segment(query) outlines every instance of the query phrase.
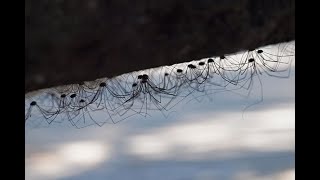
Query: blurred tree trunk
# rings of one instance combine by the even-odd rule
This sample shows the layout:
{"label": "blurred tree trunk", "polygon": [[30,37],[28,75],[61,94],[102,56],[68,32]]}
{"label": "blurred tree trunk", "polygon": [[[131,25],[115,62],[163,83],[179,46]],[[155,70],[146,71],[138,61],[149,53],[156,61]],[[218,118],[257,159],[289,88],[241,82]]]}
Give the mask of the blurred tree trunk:
{"label": "blurred tree trunk", "polygon": [[26,0],[25,15],[25,92],[64,84],[77,83],[81,81],[92,80],[103,77],[112,77],[132,71],[189,61],[222,54],[235,52],[239,50],[253,48],[268,44],[292,40],[295,38],[295,7],[294,0],[194,0],[187,1],[179,0],[143,0],[139,1],[121,0]]}

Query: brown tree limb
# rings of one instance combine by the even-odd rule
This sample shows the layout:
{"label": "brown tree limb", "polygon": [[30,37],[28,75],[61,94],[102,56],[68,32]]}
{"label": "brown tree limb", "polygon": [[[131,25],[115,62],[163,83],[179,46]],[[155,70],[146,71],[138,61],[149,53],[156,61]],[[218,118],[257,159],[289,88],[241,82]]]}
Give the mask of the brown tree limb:
{"label": "brown tree limb", "polygon": [[264,45],[293,40],[295,36],[295,7],[294,0],[194,0],[190,1],[176,0],[143,0],[139,1],[119,0],[45,0],[41,1],[35,0],[26,0],[25,19],[25,92],[60,85],[92,80],[103,77],[112,77],[132,71],[189,61],[238,51],[244,49],[254,48]]}

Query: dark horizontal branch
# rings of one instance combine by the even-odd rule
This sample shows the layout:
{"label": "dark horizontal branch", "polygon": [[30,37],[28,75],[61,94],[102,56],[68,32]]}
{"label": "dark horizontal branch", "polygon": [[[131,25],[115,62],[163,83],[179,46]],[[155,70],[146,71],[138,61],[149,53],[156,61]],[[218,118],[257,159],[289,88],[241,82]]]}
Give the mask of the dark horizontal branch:
{"label": "dark horizontal branch", "polygon": [[82,0],[48,1],[26,0],[25,23],[25,92],[60,85],[92,80],[103,77],[113,77],[127,72],[177,63],[249,49],[265,45],[292,40],[295,38],[295,7],[294,0],[208,0],[194,0],[190,1],[174,0],[144,0],[140,1],[118,0]]}

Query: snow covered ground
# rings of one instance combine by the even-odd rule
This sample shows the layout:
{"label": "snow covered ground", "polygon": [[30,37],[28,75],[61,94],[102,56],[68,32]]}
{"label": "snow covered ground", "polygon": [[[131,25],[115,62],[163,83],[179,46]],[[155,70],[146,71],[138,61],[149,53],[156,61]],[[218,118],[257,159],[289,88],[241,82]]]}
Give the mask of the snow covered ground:
{"label": "snow covered ground", "polygon": [[92,180],[103,179],[138,180],[144,179],[161,180],[165,179],[172,180],[210,180],[214,179],[237,180],[294,180],[295,164],[295,87],[294,64],[290,78],[285,79],[270,77],[265,75],[261,76],[263,85],[263,102],[243,110],[248,104],[248,100],[229,92],[215,94],[212,100],[204,97],[201,102],[192,101],[179,104],[166,119],[158,112],[151,113],[151,117],[136,116],[117,124],[107,124],[102,127],[89,127],[82,129],[77,129],[70,127],[55,127],[26,129],[25,170],[27,180],[83,180],[88,179]]}

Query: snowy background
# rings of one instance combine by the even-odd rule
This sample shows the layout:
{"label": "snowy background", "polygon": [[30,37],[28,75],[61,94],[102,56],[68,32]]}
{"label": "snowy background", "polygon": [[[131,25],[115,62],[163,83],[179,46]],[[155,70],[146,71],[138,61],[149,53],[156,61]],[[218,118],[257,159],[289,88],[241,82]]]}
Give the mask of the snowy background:
{"label": "snowy background", "polygon": [[294,180],[295,162],[295,85],[294,63],[293,63],[290,78],[278,78],[262,75],[261,79],[263,86],[263,102],[253,106],[244,111],[244,108],[254,101],[249,98],[245,99],[233,93],[225,92],[213,95],[209,98],[202,98],[202,102],[192,101],[187,101],[179,104],[167,118],[163,117],[161,113],[150,113],[151,117],[136,116],[116,124],[106,124],[102,127],[90,127],[79,129],[68,127],[27,128],[25,135],[25,171],[27,180],[83,180],[87,179],[94,180],[107,179],[138,180],[145,179],[160,180],[164,179],[173,180],[210,180],[214,179],[237,180]]}

